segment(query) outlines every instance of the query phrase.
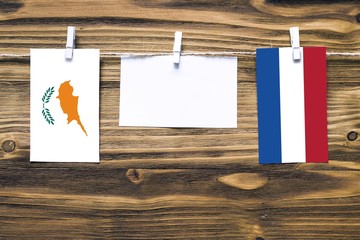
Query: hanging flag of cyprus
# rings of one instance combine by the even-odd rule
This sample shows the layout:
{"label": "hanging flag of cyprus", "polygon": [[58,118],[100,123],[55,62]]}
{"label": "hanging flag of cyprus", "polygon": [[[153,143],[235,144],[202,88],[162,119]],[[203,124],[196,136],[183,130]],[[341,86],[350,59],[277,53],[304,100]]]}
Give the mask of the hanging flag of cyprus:
{"label": "hanging flag of cyprus", "polygon": [[73,55],[73,59],[69,60],[65,60],[65,49],[31,49],[31,80],[30,133],[30,162],[99,162],[99,59],[99,50],[95,49],[75,49]]}

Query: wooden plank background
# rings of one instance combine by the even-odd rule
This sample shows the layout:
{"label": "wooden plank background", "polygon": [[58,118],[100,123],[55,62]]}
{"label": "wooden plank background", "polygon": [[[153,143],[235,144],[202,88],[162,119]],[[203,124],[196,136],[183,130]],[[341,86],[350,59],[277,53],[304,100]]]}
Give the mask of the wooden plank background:
{"label": "wooden plank background", "polygon": [[[360,130],[360,1],[276,0],[108,0],[104,1],[86,0],[8,0],[0,2],[0,189],[0,239],[265,239],[360,239],[360,141],[357,134]],[[118,112],[120,73],[120,58],[103,54],[101,59],[100,126],[101,164],[29,163],[30,142],[29,129],[30,114],[29,48],[65,48],[67,25],[77,26],[77,48],[100,48],[102,53],[117,52],[172,52],[173,31],[183,31],[183,52],[255,51],[256,48],[289,46],[289,26],[300,26],[302,46],[322,45],[328,47],[328,71],[328,94],[329,164],[308,164],[258,165],[257,152],[257,121],[255,55],[238,55],[238,129],[174,129],[118,128]],[[354,53],[349,55],[336,55],[336,53]]]}

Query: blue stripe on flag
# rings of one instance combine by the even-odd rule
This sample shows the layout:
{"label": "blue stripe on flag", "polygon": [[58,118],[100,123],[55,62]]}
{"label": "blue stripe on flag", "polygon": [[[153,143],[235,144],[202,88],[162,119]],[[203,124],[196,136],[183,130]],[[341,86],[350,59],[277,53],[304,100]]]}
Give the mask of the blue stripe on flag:
{"label": "blue stripe on flag", "polygon": [[258,107],[258,121],[259,155],[259,164],[277,163],[281,163],[281,132],[280,109],[280,94],[279,71],[279,48],[271,48],[267,49],[256,49],[256,67],[257,85]]}

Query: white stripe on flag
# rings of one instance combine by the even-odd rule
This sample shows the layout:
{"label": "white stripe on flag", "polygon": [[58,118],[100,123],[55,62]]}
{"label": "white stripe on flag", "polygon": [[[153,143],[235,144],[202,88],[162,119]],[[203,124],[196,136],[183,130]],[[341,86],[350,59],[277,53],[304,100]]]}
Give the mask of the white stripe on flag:
{"label": "white stripe on flag", "polygon": [[301,48],[301,60],[294,62],[292,54],[292,48],[279,48],[279,58],[280,80],[280,101],[281,123],[281,141],[282,163],[306,162],[305,135],[305,119],[304,96],[304,85],[303,48]]}

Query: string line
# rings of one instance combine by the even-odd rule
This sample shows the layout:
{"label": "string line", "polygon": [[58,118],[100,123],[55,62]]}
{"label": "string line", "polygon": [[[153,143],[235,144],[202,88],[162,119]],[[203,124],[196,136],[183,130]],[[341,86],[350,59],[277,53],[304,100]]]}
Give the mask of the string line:
{"label": "string line", "polygon": [[[196,56],[227,56],[256,55],[256,51],[241,51],[237,52],[182,52],[181,55],[183,56],[187,56],[191,55]],[[171,52],[153,52],[141,53],[121,52],[104,52],[99,54],[101,55],[99,56],[114,56],[119,57],[124,56],[128,57],[135,56],[168,56],[174,54]],[[360,52],[327,52],[326,55],[329,56],[360,56]],[[3,58],[10,57],[30,57],[30,54],[0,54],[0,57],[5,57]]]}

